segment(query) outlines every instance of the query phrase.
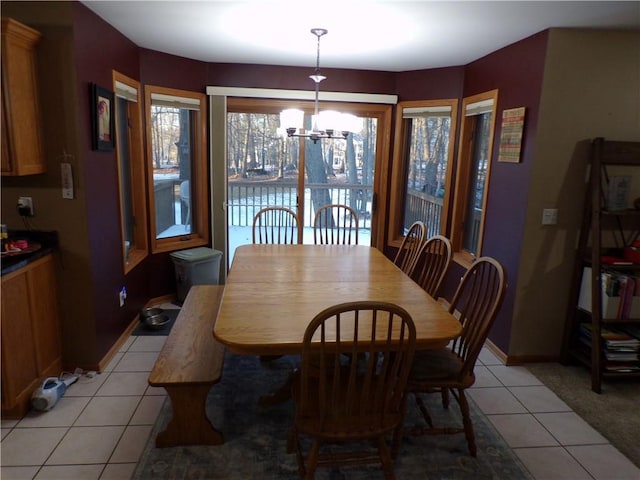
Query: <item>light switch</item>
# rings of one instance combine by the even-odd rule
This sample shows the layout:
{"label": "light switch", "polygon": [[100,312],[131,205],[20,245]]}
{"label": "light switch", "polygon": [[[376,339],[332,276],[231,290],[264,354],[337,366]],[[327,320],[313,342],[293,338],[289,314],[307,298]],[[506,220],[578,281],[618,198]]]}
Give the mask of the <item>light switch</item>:
{"label": "light switch", "polygon": [[558,214],[558,209],[543,209],[542,220],[542,225],[555,225],[557,224]]}

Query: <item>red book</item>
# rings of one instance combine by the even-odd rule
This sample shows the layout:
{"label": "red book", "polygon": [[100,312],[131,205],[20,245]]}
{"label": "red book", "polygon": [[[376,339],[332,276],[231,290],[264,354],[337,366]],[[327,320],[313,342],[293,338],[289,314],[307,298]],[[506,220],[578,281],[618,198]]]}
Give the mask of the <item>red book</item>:
{"label": "red book", "polygon": [[623,315],[625,302],[625,298],[627,294],[627,285],[628,277],[622,275],[618,277],[619,287],[619,301],[617,313],[616,319],[622,319]]}
{"label": "red book", "polygon": [[629,318],[629,314],[631,307],[632,302],[636,287],[634,277],[627,277],[627,285],[624,297],[621,298],[621,302],[623,305],[622,316],[620,318],[625,320]]}

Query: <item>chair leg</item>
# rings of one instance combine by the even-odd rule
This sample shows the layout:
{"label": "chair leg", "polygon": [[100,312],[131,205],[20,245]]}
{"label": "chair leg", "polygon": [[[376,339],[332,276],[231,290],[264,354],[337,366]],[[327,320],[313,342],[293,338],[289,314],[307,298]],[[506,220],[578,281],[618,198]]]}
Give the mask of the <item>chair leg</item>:
{"label": "chair leg", "polygon": [[472,457],[477,457],[477,449],[475,443],[474,432],[472,422],[470,416],[469,410],[469,406],[463,389],[458,389],[458,401],[460,405],[461,412],[463,419],[464,430],[468,445],[469,451]]}
{"label": "chair leg", "polygon": [[395,480],[395,478],[392,467],[392,463],[390,455],[385,441],[384,436],[379,436],[377,444],[380,458],[382,465],[383,472],[386,480]]}
{"label": "chair leg", "polygon": [[295,447],[297,439],[297,433],[295,429],[296,428],[291,428],[288,434],[286,447],[286,451],[288,454],[293,453],[296,449]]}
{"label": "chair leg", "polygon": [[405,393],[402,405],[402,412],[401,419],[398,425],[394,431],[393,430],[392,441],[391,458],[395,460],[398,455],[401,441],[404,430],[404,420],[406,416],[408,408],[408,398],[409,394]]}
{"label": "chair leg", "polygon": [[447,388],[442,388],[441,391],[442,403],[444,408],[447,409],[449,406],[450,401],[449,394],[449,389]]}
{"label": "chair leg", "polygon": [[306,472],[305,477],[304,475],[305,480],[313,480],[315,477],[315,471],[317,467],[320,443],[319,440],[314,438],[307,458]]}
{"label": "chair leg", "polygon": [[414,395],[415,400],[425,420],[429,427],[429,428],[433,428],[433,423],[429,413],[422,399],[418,393],[416,392]]}

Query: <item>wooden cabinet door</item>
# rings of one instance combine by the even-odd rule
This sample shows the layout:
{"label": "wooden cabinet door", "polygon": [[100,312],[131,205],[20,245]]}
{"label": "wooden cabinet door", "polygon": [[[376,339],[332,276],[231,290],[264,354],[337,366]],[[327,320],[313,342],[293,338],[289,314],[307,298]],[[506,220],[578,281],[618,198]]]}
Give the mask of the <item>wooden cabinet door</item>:
{"label": "wooden cabinet door", "polygon": [[46,166],[43,152],[41,118],[39,107],[39,95],[37,81],[37,61],[35,47],[41,36],[37,31],[12,19],[2,17],[2,105],[3,111],[1,175],[27,175],[45,172]]}
{"label": "wooden cabinet door", "polygon": [[9,274],[6,278],[2,278],[1,326],[2,330],[1,340],[2,344],[2,409],[11,409],[16,403],[19,396],[29,389],[38,377],[38,371],[35,354],[35,347],[32,328],[27,272],[22,269],[18,275]]}
{"label": "wooden cabinet door", "polygon": [[62,367],[60,338],[54,262],[52,255],[48,255],[34,264],[32,269],[28,273],[28,290],[33,293],[30,297],[30,307],[32,328],[37,366],[39,376],[59,375]]}

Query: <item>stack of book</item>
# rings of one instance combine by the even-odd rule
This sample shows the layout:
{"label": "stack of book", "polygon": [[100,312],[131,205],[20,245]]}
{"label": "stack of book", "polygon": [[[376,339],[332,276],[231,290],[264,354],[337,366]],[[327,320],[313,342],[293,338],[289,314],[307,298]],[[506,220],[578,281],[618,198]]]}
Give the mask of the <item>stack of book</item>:
{"label": "stack of book", "polygon": [[[603,354],[605,358],[604,366],[605,370],[613,372],[640,372],[640,325],[635,326],[619,325],[614,328],[610,327],[602,328],[601,331]],[[580,341],[589,348],[591,347],[592,327],[591,323],[582,323],[580,326]]]}

